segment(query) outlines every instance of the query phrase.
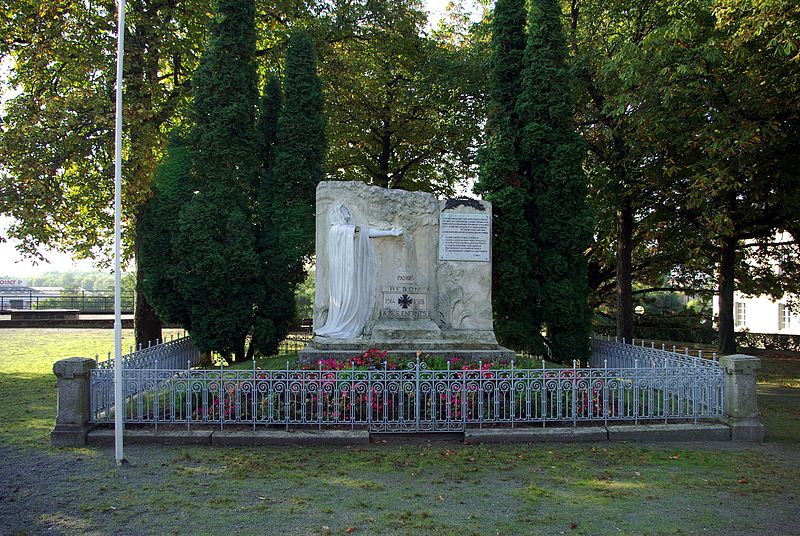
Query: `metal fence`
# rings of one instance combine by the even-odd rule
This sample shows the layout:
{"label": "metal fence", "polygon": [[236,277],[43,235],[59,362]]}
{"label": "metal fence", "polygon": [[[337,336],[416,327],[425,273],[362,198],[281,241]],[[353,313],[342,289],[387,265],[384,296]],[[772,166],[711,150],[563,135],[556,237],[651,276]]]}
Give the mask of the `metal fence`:
{"label": "metal fence", "polygon": [[704,357],[702,349],[698,351],[697,356],[691,356],[687,347],[682,354],[673,345],[670,351],[663,343],[658,347],[655,342],[648,343],[643,340],[626,343],[624,339],[621,343],[616,339],[612,340],[610,336],[605,339],[595,338],[592,342],[592,353],[590,362],[592,367],[610,366],[615,367],[662,367],[666,365],[670,366],[703,367],[718,367],[716,360],[716,353],[710,353],[711,359]]}
{"label": "metal fence", "polygon": [[[457,431],[469,426],[505,425],[509,426],[588,422],[693,420],[723,417],[723,370],[714,362],[688,365],[681,354],[666,356],[659,366],[649,359],[634,357],[632,364],[611,368],[602,353],[617,359],[628,359],[629,348],[609,340],[594,346],[604,363],[602,367],[521,369],[514,368],[494,369],[489,368],[432,370],[418,360],[401,370],[360,370],[353,367],[342,370],[223,370],[201,370],[188,367],[169,369],[127,369],[122,372],[126,396],[125,419],[127,423],[240,425],[295,426],[364,426],[375,432],[398,431]],[[113,422],[113,380],[110,369],[92,371],[91,410],[94,423]]]}
{"label": "metal fence", "polygon": [[[64,294],[56,296],[43,296],[30,293],[12,297],[6,296],[0,297],[0,311],[63,309],[78,310],[82,313],[114,313],[114,294],[88,294],[82,293]],[[133,313],[135,298],[134,293],[126,293],[121,296],[121,308],[124,313]]]}
{"label": "metal fence", "polygon": [[308,332],[289,332],[283,340],[279,343],[278,348],[277,356],[295,354],[304,348],[309,343],[312,341],[313,337],[312,333]]}
{"label": "metal fence", "polygon": [[[172,338],[168,341],[161,342],[157,341],[155,345],[141,346],[135,352],[132,346],[129,353],[122,356],[122,365],[124,369],[165,369],[190,368],[200,365],[200,353],[188,336],[177,338]],[[106,360],[100,362],[99,355],[95,357],[97,370],[114,370],[114,361],[109,353]]]}

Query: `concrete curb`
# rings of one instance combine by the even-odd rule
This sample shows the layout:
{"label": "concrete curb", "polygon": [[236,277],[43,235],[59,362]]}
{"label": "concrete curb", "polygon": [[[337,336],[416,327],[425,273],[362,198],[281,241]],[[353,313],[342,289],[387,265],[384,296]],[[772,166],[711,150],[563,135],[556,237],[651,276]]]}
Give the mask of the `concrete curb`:
{"label": "concrete curb", "polygon": [[[124,443],[132,445],[201,445],[219,447],[260,446],[324,446],[369,445],[369,433],[365,430],[348,431],[332,430],[318,432],[312,431],[238,430],[164,430],[128,429],[124,431]],[[110,429],[97,429],[87,433],[87,444],[93,446],[108,446],[114,444],[114,431]]]}
{"label": "concrete curb", "polygon": [[[266,429],[255,430],[247,429],[221,430],[205,429],[180,430],[175,428],[162,430],[148,429],[126,429],[124,437],[125,443],[132,445],[201,445],[219,447],[298,446],[332,446],[365,445],[371,443],[391,443],[435,441],[462,442],[461,433],[435,434],[420,434],[419,438],[412,434],[370,434],[368,430],[298,430],[290,431]],[[594,427],[565,427],[498,429],[467,429],[463,434],[463,442],[488,444],[564,442],[568,443],[607,442],[707,442],[732,440],[731,426],[719,423],[681,424],[658,424],[618,425]],[[87,444],[93,446],[108,446],[114,443],[114,429],[94,429],[87,434]]]}
{"label": "concrete curb", "polygon": [[[211,437],[214,431],[208,430],[166,430],[144,429],[125,429],[123,440],[125,444],[138,445],[204,445],[208,446],[212,445]],[[114,429],[97,429],[90,431],[87,435],[87,445],[114,445]]]}
{"label": "concrete curb", "polygon": [[699,423],[697,424],[655,424],[612,426],[607,426],[609,441],[675,442],[731,441],[731,428],[725,424]]}
{"label": "concrete curb", "polygon": [[221,430],[212,432],[211,443],[214,447],[235,446],[327,446],[365,445],[369,443],[369,433],[365,430],[344,431],[340,430],[314,431],[282,431],[266,430],[246,431],[242,430],[232,431]]}
{"label": "concrete curb", "polygon": [[465,434],[465,441],[469,443],[528,443],[551,442],[587,442],[608,441],[608,435],[605,427],[570,428],[511,429],[467,430]]}

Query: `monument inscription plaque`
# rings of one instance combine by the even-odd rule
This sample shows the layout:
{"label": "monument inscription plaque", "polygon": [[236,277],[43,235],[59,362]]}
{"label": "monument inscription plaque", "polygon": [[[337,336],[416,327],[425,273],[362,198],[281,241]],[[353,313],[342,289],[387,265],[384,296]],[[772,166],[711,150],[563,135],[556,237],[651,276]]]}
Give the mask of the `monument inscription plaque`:
{"label": "monument inscription plaque", "polygon": [[490,261],[490,215],[483,213],[440,212],[439,239],[439,261],[475,261],[486,262]]}
{"label": "monument inscription plaque", "polygon": [[410,319],[429,318],[427,301],[427,297],[429,289],[427,287],[396,285],[383,287],[383,305],[381,313],[381,318]]}

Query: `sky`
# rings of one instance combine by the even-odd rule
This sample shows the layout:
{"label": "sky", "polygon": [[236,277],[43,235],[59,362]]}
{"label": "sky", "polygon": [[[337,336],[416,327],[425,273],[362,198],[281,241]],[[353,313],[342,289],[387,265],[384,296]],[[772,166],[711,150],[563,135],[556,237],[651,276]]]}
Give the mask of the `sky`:
{"label": "sky", "polygon": [[[96,271],[91,260],[84,260],[76,261],[70,255],[45,248],[41,249],[41,253],[45,256],[47,262],[39,262],[35,263],[29,259],[23,258],[15,249],[17,241],[9,238],[4,242],[0,242],[0,277],[26,278],[52,271]],[[446,7],[451,0],[427,0],[426,5],[430,15],[431,23],[434,27],[437,21],[446,14]],[[0,237],[8,238],[7,229],[14,220],[5,216],[0,216]],[[2,71],[6,71],[8,65],[2,65]],[[9,96],[7,94],[3,100]]]}

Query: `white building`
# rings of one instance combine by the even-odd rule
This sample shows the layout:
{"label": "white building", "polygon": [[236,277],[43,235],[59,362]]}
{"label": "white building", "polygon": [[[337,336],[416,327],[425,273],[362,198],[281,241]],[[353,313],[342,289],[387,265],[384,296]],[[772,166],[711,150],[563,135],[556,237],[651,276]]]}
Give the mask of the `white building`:
{"label": "white building", "polygon": [[[787,302],[795,300],[799,297],[792,295],[785,295],[781,300],[774,300],[770,297],[765,295],[757,296],[747,296],[737,291],[734,295],[734,325],[737,332],[747,331],[753,333],[800,335],[800,315],[793,314],[787,306]],[[715,295],[713,303],[714,315],[716,318],[719,313],[719,297]]]}
{"label": "white building", "polygon": [[[800,335],[800,315],[791,312],[787,306],[787,303],[800,301],[800,296],[793,294],[786,294],[778,301],[767,295],[749,296],[737,291],[734,294],[734,319],[735,331],[756,333],[775,334]],[[775,242],[787,242],[792,240],[790,233],[777,233]],[[719,313],[719,296],[714,296],[713,303],[713,309],[714,317],[717,318]],[[780,266],[775,266],[775,270],[780,270]]]}

